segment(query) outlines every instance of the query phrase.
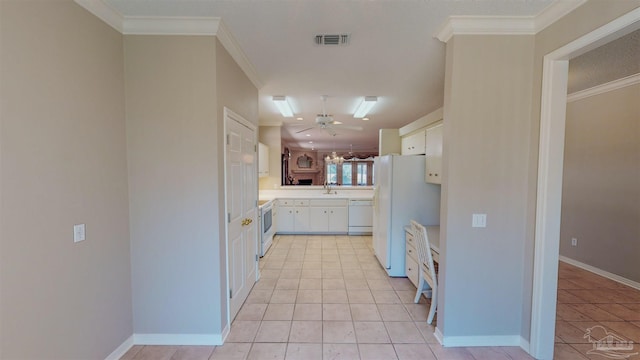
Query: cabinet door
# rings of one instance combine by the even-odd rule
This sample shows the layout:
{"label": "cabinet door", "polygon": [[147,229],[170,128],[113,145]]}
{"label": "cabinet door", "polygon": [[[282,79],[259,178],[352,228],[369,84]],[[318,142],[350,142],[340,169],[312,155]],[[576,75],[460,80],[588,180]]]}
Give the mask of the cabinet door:
{"label": "cabinet door", "polygon": [[308,206],[302,207],[297,207],[296,205],[294,212],[294,230],[298,233],[305,233],[310,231],[309,208]]}
{"label": "cabinet door", "polygon": [[402,155],[410,155],[423,154],[425,153],[426,135],[425,130],[422,130],[416,133],[402,138]]}
{"label": "cabinet door", "polygon": [[329,210],[325,207],[309,207],[309,217],[310,221],[309,226],[311,232],[328,232],[330,224],[329,221]]}
{"label": "cabinet door", "polygon": [[426,159],[425,180],[429,183],[441,184],[442,180],[442,158],[443,136],[443,128],[441,124],[426,130]]}
{"label": "cabinet door", "polygon": [[277,219],[277,228],[278,232],[293,232],[294,230],[295,212],[295,208],[292,206],[279,206],[278,210]]}
{"label": "cabinet door", "polygon": [[328,231],[330,232],[343,233],[348,232],[348,207],[330,207],[326,209],[328,213]]}

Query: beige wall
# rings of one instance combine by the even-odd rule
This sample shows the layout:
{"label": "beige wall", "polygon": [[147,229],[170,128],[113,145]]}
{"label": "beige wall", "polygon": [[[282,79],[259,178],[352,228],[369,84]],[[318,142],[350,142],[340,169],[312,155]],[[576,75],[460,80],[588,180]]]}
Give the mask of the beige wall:
{"label": "beige wall", "polygon": [[214,37],[202,36],[125,36],[127,151],[129,166],[134,333],[139,334],[220,334],[222,327],[221,313],[224,284],[220,282],[223,253],[219,248],[221,223],[219,205],[224,200],[220,195],[219,141],[221,136],[218,123],[216,81],[216,41]]}
{"label": "beige wall", "polygon": [[[455,36],[447,45],[444,110],[444,172],[449,181],[443,185],[442,234],[445,252],[440,306],[441,320],[437,326],[447,336],[480,336],[519,335],[528,342],[530,329],[537,175],[537,164],[542,74],[542,56],[640,6],[639,0],[615,1],[591,0],[533,37],[523,36]],[[471,212],[488,213],[487,229],[470,229]],[[494,296],[508,296],[514,300],[500,300]],[[473,265],[477,259],[484,259],[478,267]],[[469,306],[469,298],[474,298],[474,306]],[[501,255],[491,261],[494,252]],[[483,265],[486,271],[477,272]],[[495,321],[506,316],[513,318]]]}
{"label": "beige wall", "polygon": [[[560,254],[640,283],[640,268],[637,263],[640,252],[640,104],[640,84],[575,101],[567,104],[566,132],[563,183],[562,218],[560,240]],[[571,247],[571,237],[578,238],[578,247]]]}
{"label": "beige wall", "polygon": [[528,168],[529,172],[527,190],[528,194],[527,211],[527,226],[526,230],[527,238],[524,259],[525,274],[523,280],[523,310],[522,333],[524,338],[528,339],[530,334],[531,314],[531,302],[533,278],[533,269],[536,199],[538,158],[541,98],[542,86],[543,56],[608,23],[630,11],[640,6],[640,0],[611,1],[607,0],[589,0],[589,1],[542,31],[535,36],[535,46],[533,84],[530,131],[529,132],[529,155]]}
{"label": "beige wall", "polygon": [[257,90],[217,39],[211,36],[125,36],[127,139],[129,165],[134,328],[135,334],[181,334],[219,336],[227,324],[226,281],[226,253],[224,217],[224,106],[257,125],[258,102]]}
{"label": "beige wall", "polygon": [[[1,100],[0,169],[1,220],[0,231],[0,359],[103,359],[132,335],[132,321],[124,99],[123,52],[122,35],[71,1],[22,1],[2,0],[0,4],[0,77]],[[86,223],[86,241],[73,243],[73,224]]]}
{"label": "beige wall", "polygon": [[[437,325],[445,337],[486,336],[506,336],[519,335],[522,297],[522,260],[525,237],[527,168],[532,66],[534,36],[456,36],[447,45],[445,84],[443,174],[449,180],[442,185],[441,236],[443,271],[440,275],[442,287],[439,299],[439,320]],[[472,213],[487,213],[487,228],[471,228]]]}
{"label": "beige wall", "polygon": [[264,190],[278,188],[281,184],[281,169],[282,165],[281,160],[281,130],[280,126],[259,126],[259,141],[268,146],[269,146],[269,177],[264,177],[259,179],[259,189]]}
{"label": "beige wall", "polygon": [[[258,127],[258,90],[218,40],[216,40],[216,52],[215,63],[216,79],[217,129],[218,137],[211,140],[217,145],[217,164],[215,161],[217,172],[217,195],[215,199],[218,213],[216,218],[220,225],[217,229],[217,237],[212,239],[215,245],[219,250],[219,262],[215,263],[219,270],[217,274],[218,280],[222,287],[220,298],[221,304],[218,310],[221,321],[221,330],[228,325],[226,317],[227,313],[227,306],[226,281],[227,277],[226,264],[225,220],[224,187],[225,178],[224,165],[224,107],[228,108],[248,121]],[[257,167],[255,176],[257,177]]]}

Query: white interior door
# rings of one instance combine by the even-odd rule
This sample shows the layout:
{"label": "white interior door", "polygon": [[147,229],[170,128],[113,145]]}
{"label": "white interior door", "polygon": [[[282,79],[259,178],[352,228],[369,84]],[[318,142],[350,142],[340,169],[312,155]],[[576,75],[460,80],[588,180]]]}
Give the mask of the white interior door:
{"label": "white interior door", "polygon": [[225,153],[226,161],[225,171],[226,181],[227,237],[228,260],[229,308],[230,322],[234,318],[243,303],[256,280],[257,258],[258,250],[257,185],[256,134],[255,127],[240,117],[225,109],[226,141],[226,149]]}

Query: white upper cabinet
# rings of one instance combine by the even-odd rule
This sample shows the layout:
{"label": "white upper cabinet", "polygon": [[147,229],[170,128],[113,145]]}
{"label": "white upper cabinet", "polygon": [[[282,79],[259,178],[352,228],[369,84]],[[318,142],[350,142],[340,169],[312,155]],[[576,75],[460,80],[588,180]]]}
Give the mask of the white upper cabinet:
{"label": "white upper cabinet", "polygon": [[442,159],[443,137],[443,128],[442,123],[426,130],[426,164],[425,179],[427,183],[442,184]]}
{"label": "white upper cabinet", "polygon": [[269,176],[269,147],[262,143],[258,143],[258,171],[259,177],[265,177]]}
{"label": "white upper cabinet", "polygon": [[401,144],[401,155],[408,155],[425,154],[426,134],[426,130],[421,130],[413,134],[402,137]]}

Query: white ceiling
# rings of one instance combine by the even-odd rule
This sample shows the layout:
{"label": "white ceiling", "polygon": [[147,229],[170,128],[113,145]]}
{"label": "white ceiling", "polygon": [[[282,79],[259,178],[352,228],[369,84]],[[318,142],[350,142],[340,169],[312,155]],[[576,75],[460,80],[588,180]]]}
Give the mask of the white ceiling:
{"label": "white ceiling", "polygon": [[[104,0],[123,16],[194,16],[221,17],[256,70],[264,86],[259,89],[260,124],[275,124],[284,122],[283,139],[298,142],[299,147],[311,148],[310,140],[316,149],[347,148],[353,143],[353,149],[377,149],[377,137],[379,128],[398,128],[441,107],[443,103],[445,45],[434,37],[449,15],[480,15],[531,16],[539,13],[554,0],[298,0]],[[321,95],[328,95],[327,112],[346,125],[363,126],[363,131],[339,130],[334,138],[318,128],[308,132],[311,136],[289,134],[306,127],[293,127],[289,124],[311,126],[322,107]],[[314,44],[314,34],[350,33],[351,39],[349,46],[321,47]],[[359,101],[366,95],[378,96],[379,101],[370,113],[368,122],[353,118],[352,114]],[[275,95],[287,95],[297,116],[305,120],[285,119],[279,114],[271,99]]]}

